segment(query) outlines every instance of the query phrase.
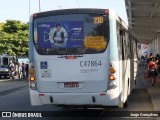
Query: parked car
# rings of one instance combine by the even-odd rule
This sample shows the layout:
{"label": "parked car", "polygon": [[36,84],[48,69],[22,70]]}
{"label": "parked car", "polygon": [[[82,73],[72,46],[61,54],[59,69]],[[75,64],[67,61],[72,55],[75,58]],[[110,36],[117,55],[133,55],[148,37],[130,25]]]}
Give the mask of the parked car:
{"label": "parked car", "polygon": [[8,68],[10,61],[12,61],[17,62],[18,60],[19,59],[15,56],[11,56],[4,54],[2,55],[0,55],[0,78],[2,78],[2,76],[5,78],[9,77],[9,68]]}
{"label": "parked car", "polygon": [[3,76],[5,78],[9,77],[9,69],[7,65],[1,65],[0,68],[0,78]]}

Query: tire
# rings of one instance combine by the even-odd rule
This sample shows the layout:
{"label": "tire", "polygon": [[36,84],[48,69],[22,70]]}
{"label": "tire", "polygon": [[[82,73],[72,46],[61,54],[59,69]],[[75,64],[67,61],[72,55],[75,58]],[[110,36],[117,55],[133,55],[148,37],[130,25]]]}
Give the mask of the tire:
{"label": "tire", "polygon": [[123,108],[127,108],[128,106],[128,98],[123,105]]}

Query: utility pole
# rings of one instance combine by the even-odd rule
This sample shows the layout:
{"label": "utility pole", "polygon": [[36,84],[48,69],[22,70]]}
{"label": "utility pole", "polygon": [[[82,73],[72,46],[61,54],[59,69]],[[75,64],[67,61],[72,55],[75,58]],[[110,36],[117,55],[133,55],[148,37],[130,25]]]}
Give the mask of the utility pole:
{"label": "utility pole", "polygon": [[29,1],[29,19],[30,17],[30,0]]}
{"label": "utility pole", "polygon": [[41,12],[41,5],[40,0],[39,1],[39,12]]}

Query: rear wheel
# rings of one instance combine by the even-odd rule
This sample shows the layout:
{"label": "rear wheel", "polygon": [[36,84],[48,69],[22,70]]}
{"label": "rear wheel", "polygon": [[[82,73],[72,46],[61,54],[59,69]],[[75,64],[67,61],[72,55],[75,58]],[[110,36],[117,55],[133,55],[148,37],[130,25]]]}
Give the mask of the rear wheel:
{"label": "rear wheel", "polygon": [[123,105],[123,108],[127,108],[128,106],[128,97],[127,99]]}

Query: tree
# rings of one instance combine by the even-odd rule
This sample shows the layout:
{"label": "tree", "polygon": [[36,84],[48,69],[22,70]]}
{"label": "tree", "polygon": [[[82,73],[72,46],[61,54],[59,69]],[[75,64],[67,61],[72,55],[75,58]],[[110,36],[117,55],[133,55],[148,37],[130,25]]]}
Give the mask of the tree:
{"label": "tree", "polygon": [[3,31],[7,33],[15,33],[19,31],[19,29],[20,31],[22,26],[20,21],[12,20],[7,20],[7,22],[5,23],[3,27]]}
{"label": "tree", "polygon": [[3,28],[3,23],[0,23],[0,32]]}
{"label": "tree", "polygon": [[28,35],[28,31],[18,31],[18,33],[14,34],[15,36],[14,46],[13,51],[19,56],[28,56],[28,49],[29,51],[28,44],[28,40],[29,42],[28,38],[29,40]]}
{"label": "tree", "polygon": [[21,25],[21,29],[22,31],[26,31],[27,30],[28,32],[29,28],[29,23],[24,23],[22,24]]}
{"label": "tree", "polygon": [[6,54],[11,55],[15,55],[15,54],[12,50],[12,49],[14,46],[14,45],[10,43],[12,43],[12,39],[13,35],[3,32],[0,32],[0,54]]}
{"label": "tree", "polygon": [[28,53],[28,48],[29,50],[28,45],[28,23],[23,23],[19,21],[13,20],[7,20],[7,22],[3,25],[3,29],[4,30],[0,31],[0,54],[16,55],[21,56],[26,56]]}

